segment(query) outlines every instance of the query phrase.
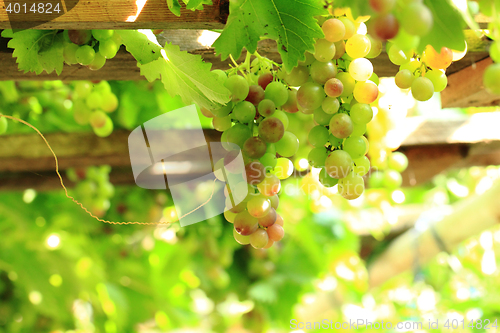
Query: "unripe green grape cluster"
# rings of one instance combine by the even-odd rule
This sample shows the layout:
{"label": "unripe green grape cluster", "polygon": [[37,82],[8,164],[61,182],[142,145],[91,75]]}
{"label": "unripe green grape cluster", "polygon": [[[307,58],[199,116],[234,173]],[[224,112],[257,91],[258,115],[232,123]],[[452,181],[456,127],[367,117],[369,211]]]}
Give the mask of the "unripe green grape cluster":
{"label": "unripe green grape cluster", "polygon": [[74,89],[75,95],[73,99],[73,116],[76,122],[81,125],[90,124],[93,129],[95,134],[101,137],[108,137],[112,132],[114,127],[112,119],[107,114],[115,111],[118,107],[118,98],[111,90],[109,83],[105,80],[95,84],[89,81],[74,81]]}
{"label": "unripe green grape cluster", "polygon": [[373,71],[373,66],[367,56],[376,56],[378,51],[371,54],[372,46],[377,47],[367,35],[357,33],[354,22],[345,17],[330,17],[322,21],[322,29],[326,38],[316,40],[314,53],[306,53],[305,59],[289,73],[284,75],[285,82],[297,88],[296,96],[299,111],[305,114],[311,114],[316,125],[308,134],[309,143],[314,147],[309,153],[308,160],[310,166],[321,169],[319,173],[319,181],[326,187],[338,186],[339,193],[346,199],[357,199],[364,191],[364,175],[368,174],[370,162],[366,156],[369,145],[365,136],[366,126],[372,119],[373,113],[371,105],[378,97],[378,78]]}
{"label": "unripe green grape cluster", "polygon": [[391,190],[395,190],[401,187],[403,180],[401,174],[408,166],[408,161],[407,156],[400,152],[390,152],[387,158],[386,168],[382,169],[378,169],[377,172],[372,173],[368,183],[369,183],[370,188],[385,188]]}
{"label": "unripe green grape cluster", "polygon": [[[297,112],[296,90],[291,90],[271,72],[272,65],[265,59],[253,60],[250,70],[242,76],[232,72],[228,77],[225,72],[218,70],[214,71],[225,86],[231,93],[231,100],[228,104],[212,110],[202,109],[204,115],[211,118],[214,128],[222,133],[221,142],[228,151],[226,156],[215,164],[216,170],[222,167],[228,172],[237,172],[242,168],[233,168],[231,163],[239,151],[230,149],[236,145],[242,150],[246,182],[237,184],[234,188],[225,188],[226,204],[224,215],[227,221],[234,224],[234,239],[241,244],[250,244],[255,248],[269,248],[276,242],[280,241],[284,236],[283,219],[277,212],[279,201],[278,193],[281,188],[281,180],[288,178],[293,173],[293,165],[290,159],[298,150],[299,142],[296,136],[287,130],[289,121],[287,114]],[[239,193],[249,193],[243,198],[239,198]],[[232,203],[235,198],[243,201],[237,204]]]}
{"label": "unripe green grape cluster", "polygon": [[107,59],[114,58],[121,45],[121,37],[112,30],[66,30],[63,32],[64,36],[64,43],[63,54],[65,62],[70,65],[77,64],[88,66],[89,69],[93,70],[97,70],[103,67]]}
{"label": "unripe green grape cluster", "polygon": [[73,168],[67,170],[67,178],[77,184],[73,190],[75,192],[74,197],[86,207],[89,207],[91,213],[98,217],[103,217],[110,207],[110,199],[114,196],[115,188],[109,180],[109,174],[112,168],[106,165],[104,166],[93,166],[86,168]]}

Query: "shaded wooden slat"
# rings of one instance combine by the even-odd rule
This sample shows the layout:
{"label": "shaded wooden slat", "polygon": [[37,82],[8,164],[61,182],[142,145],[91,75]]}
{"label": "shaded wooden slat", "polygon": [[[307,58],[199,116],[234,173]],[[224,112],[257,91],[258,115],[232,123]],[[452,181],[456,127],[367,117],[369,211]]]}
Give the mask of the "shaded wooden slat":
{"label": "shaded wooden slat", "polygon": [[[177,16],[171,13],[165,0],[147,0],[142,8],[137,6],[143,1],[127,0],[97,0],[87,1],[65,0],[65,6],[72,9],[62,15],[55,14],[33,13],[28,11],[24,14],[24,7],[19,14],[7,14],[6,6],[14,1],[0,1],[0,29],[10,29],[12,26],[17,29],[31,28],[42,29],[163,29],[222,29],[226,22],[229,11],[229,0],[213,0],[214,6],[205,5],[203,10],[194,11],[181,8],[181,15]],[[26,0],[18,3],[25,4],[29,10],[33,4],[41,3],[36,0]],[[54,4],[61,1],[50,1]]]}

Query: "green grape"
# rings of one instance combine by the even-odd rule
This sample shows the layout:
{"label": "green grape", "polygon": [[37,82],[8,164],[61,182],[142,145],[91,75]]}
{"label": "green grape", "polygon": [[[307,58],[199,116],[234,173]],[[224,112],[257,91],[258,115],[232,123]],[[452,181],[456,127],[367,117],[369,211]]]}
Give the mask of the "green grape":
{"label": "green grape", "polygon": [[430,70],[425,73],[425,77],[431,81],[433,85],[434,91],[435,92],[440,92],[444,90],[447,86],[448,80],[446,74],[440,70]]}
{"label": "green grape", "polygon": [[94,90],[103,94],[103,97],[106,94],[111,93],[111,87],[107,81],[100,81],[99,83],[94,86]]}
{"label": "green grape", "polygon": [[336,137],[342,139],[349,137],[352,133],[353,129],[353,124],[351,119],[348,114],[342,113],[336,113],[331,119],[329,125],[330,132]]}
{"label": "green grape", "polygon": [[119,49],[119,45],[118,45],[111,39],[107,40],[101,41],[99,43],[99,53],[107,59],[110,59],[115,57]]}
{"label": "green grape", "polygon": [[382,172],[378,172],[378,171],[371,174],[368,180],[369,187],[372,188],[379,188],[383,187],[384,175],[384,173]]}
{"label": "green grape", "polygon": [[[268,211],[270,212],[266,215],[260,218],[258,218],[258,221],[259,225],[265,228],[269,227],[275,223],[277,219],[277,214],[275,209],[277,208],[273,207]],[[267,198],[273,198],[278,196],[276,194],[275,196],[269,197],[264,197]]]}
{"label": "green grape", "polygon": [[333,116],[332,114],[328,114],[323,111],[321,107],[320,107],[315,110],[314,111],[313,116],[314,114],[314,121],[318,124],[324,126],[328,126],[330,120]]}
{"label": "green grape", "polygon": [[327,156],[326,160],[324,165],[329,176],[334,178],[339,179],[346,177],[350,172],[353,165],[353,161],[350,155],[346,151],[340,150],[335,150]]}
{"label": "green grape", "polygon": [[227,142],[235,144],[242,148],[246,140],[252,136],[251,130],[246,125],[240,124],[236,124],[236,125],[227,130],[226,139]]}
{"label": "green grape", "polygon": [[0,135],[4,135],[2,134],[6,133],[8,126],[8,122],[6,118],[5,117],[1,117],[0,120]]}
{"label": "green grape", "polygon": [[401,71],[406,69],[408,70],[414,75],[416,71],[417,70],[421,67],[422,63],[419,60],[415,59],[411,59],[409,62],[404,64],[400,66],[399,70]]}
{"label": "green grape", "polygon": [[248,157],[258,159],[264,156],[265,152],[266,154],[267,147],[266,143],[264,141],[257,137],[252,137],[248,139],[244,143],[243,147],[243,151]]}
{"label": "green grape", "polygon": [[350,96],[353,92],[356,83],[354,78],[347,72],[341,72],[337,74],[336,78],[342,82],[343,87],[343,91],[341,95],[341,97],[343,97]]}
{"label": "green grape", "polygon": [[376,84],[370,81],[366,81],[362,82],[356,82],[353,92],[354,98],[360,103],[371,104],[377,99],[379,92],[378,88]]}
{"label": "green grape", "polygon": [[265,141],[270,143],[274,143],[279,141],[283,137],[285,130],[283,123],[281,120],[275,117],[266,118],[259,124],[258,129],[259,136]]}
{"label": "green grape", "polygon": [[277,107],[281,106],[285,104],[288,98],[288,92],[286,87],[281,83],[277,81],[272,81],[274,82],[269,83],[266,88],[265,91],[265,98],[273,101],[276,107]]}
{"label": "green grape", "polygon": [[91,109],[91,110],[100,108],[103,103],[102,94],[97,91],[92,91],[85,99],[86,104],[89,109]]}
{"label": "green grape", "polygon": [[235,218],[237,214],[238,213],[234,213],[229,210],[225,210],[223,214],[225,218],[228,222],[233,223]]}
{"label": "green grape", "polygon": [[487,90],[493,94],[500,95],[500,64],[496,62],[496,64],[489,65],[486,69],[484,73],[483,80],[484,85]]}
{"label": "green grape", "polygon": [[430,99],[433,95],[434,93],[434,88],[432,83],[428,78],[424,77],[417,77],[413,82],[411,87],[411,91],[414,98],[418,101],[426,101]]}
{"label": "green grape", "polygon": [[75,57],[78,62],[82,65],[89,65],[94,60],[95,56],[95,52],[93,48],[88,45],[83,45],[78,48],[75,53]]}
{"label": "green grape", "polygon": [[329,144],[333,147],[338,147],[343,143],[344,139],[341,139],[336,137],[332,134],[329,134],[328,140]]}
{"label": "green grape", "polygon": [[366,147],[365,141],[360,137],[355,137],[351,136],[344,141],[343,149],[350,155],[353,160],[357,158],[359,158],[365,155]]}
{"label": "green grape", "polygon": [[223,117],[227,116],[231,113],[232,109],[232,107],[229,103],[228,105],[222,106],[211,111],[212,114],[217,117]]}
{"label": "green grape", "polygon": [[247,202],[247,209],[250,215],[257,218],[263,217],[269,213],[271,207],[271,203],[270,200],[262,196],[255,196]]}
{"label": "green grape", "polygon": [[83,99],[78,99],[74,101],[73,106],[73,116],[76,122],[81,125],[85,125],[89,123],[92,112],[86,105],[86,104]]}
{"label": "green grape", "polygon": [[422,3],[417,1],[409,4],[404,8],[401,14],[400,18],[400,22],[402,26],[409,34],[417,36],[425,36],[430,32],[433,25],[433,16],[431,11]]}
{"label": "green grape", "polygon": [[349,73],[355,80],[360,81],[364,81],[368,80],[373,73],[373,66],[371,62],[367,59],[365,58],[357,58],[352,61],[349,66]]}
{"label": "green grape", "polygon": [[236,102],[239,101],[245,100],[249,92],[249,85],[245,78],[241,76],[237,75],[229,76],[224,84],[224,85],[231,93],[232,101]]}
{"label": "green grape", "polygon": [[114,127],[113,124],[112,120],[108,117],[106,115],[106,121],[103,127],[93,127],[93,130],[96,135],[100,137],[105,137],[109,136],[112,132]]}
{"label": "green grape", "polygon": [[364,136],[361,136],[362,140],[365,142],[365,146],[366,148],[364,154],[365,156],[368,153],[369,149],[369,143],[368,139]]}
{"label": "green grape", "polygon": [[114,33],[114,30],[92,30],[92,35],[96,40],[101,41],[107,40],[113,37]]}
{"label": "green grape", "polygon": [[102,68],[105,64],[106,62],[106,58],[103,57],[100,53],[96,53],[93,61],[88,65],[89,69],[94,70],[98,70]]}
{"label": "green grape", "polygon": [[351,171],[345,178],[339,180],[338,186],[339,194],[343,196],[345,199],[352,200],[358,198],[364,191],[364,182],[363,178],[359,175]]}
{"label": "green grape", "polygon": [[410,88],[415,78],[411,71],[407,69],[403,69],[398,72],[395,77],[395,82],[397,86],[401,89],[406,89]]}
{"label": "green grape", "polygon": [[281,240],[284,236],[284,230],[282,226],[276,223],[271,226],[267,228],[267,233],[270,239],[276,242]]}
{"label": "green grape", "polygon": [[290,159],[283,157],[281,157],[277,159],[277,163],[275,168],[270,172],[275,175],[281,180],[288,179],[286,178],[290,177],[293,172],[294,168],[293,169],[293,164]]}
{"label": "green grape", "polygon": [[259,160],[265,168],[266,169],[273,169],[277,164],[277,158],[275,155],[268,153],[267,153],[263,155]]}
{"label": "green grape", "polygon": [[412,57],[413,53],[413,51],[406,51],[402,50],[399,46],[395,44],[391,44],[387,52],[390,60],[393,64],[398,65],[402,65],[408,63]]}
{"label": "green grape", "polygon": [[334,59],[339,59],[344,56],[345,52],[345,41],[341,40],[342,41],[336,42],[334,43],[336,50],[335,54],[333,58]]}
{"label": "green grape", "polygon": [[89,120],[90,123],[93,128],[100,128],[104,126],[105,126],[107,119],[109,119],[109,118],[103,111],[99,111],[99,110],[91,113]]}
{"label": "green grape", "polygon": [[337,113],[340,107],[340,103],[338,99],[333,97],[326,97],[323,101],[321,107],[325,113],[332,114],[333,114]]}
{"label": "green grape", "polygon": [[290,157],[294,155],[298,151],[299,145],[299,141],[297,137],[292,133],[287,131],[286,130],[282,138],[275,144],[277,153],[285,157]]}
{"label": "green grape", "polygon": [[366,133],[366,124],[363,124],[353,123],[353,131],[351,135],[354,136],[361,136]]}
{"label": "green grape", "polygon": [[217,79],[220,83],[224,84],[227,79],[227,75],[224,71],[217,69],[212,71],[211,72],[217,75]]}
{"label": "green grape", "polygon": [[351,119],[354,123],[365,124],[369,123],[372,120],[373,116],[373,111],[370,105],[362,103],[357,103],[351,107],[350,114]]}
{"label": "green grape", "polygon": [[278,118],[283,124],[285,130],[288,128],[289,122],[288,116],[283,111],[277,110],[276,110],[273,115],[273,117]]}
{"label": "green grape", "polygon": [[310,110],[314,110],[318,108],[322,103],[325,97],[326,97],[322,86],[316,83],[312,82],[307,82],[298,89],[297,96],[297,101],[300,106],[306,109]]}
{"label": "green grape", "polygon": [[[232,198],[228,196],[225,203],[226,205],[226,210],[229,210],[234,213],[238,214],[244,211],[246,212],[246,202],[244,201],[239,202],[235,205],[233,205],[233,203],[231,199]],[[218,179],[222,181],[224,180],[220,179]]]}
{"label": "green grape", "polygon": [[346,45],[346,53],[354,59],[359,58],[365,57],[370,52],[371,46],[370,41],[366,35],[356,34],[347,40]]}
{"label": "green grape", "polygon": [[258,222],[257,218],[253,217],[248,211],[245,210],[239,213],[238,213],[234,220],[233,225],[234,223],[234,228],[238,234],[245,236],[248,236],[255,232],[258,228]]}
{"label": "green grape", "polygon": [[331,177],[330,177],[326,171],[326,168],[322,168],[319,174],[319,181],[323,186],[328,187],[332,187],[338,184],[338,179]]}
{"label": "green grape", "polygon": [[315,44],[314,46],[315,50],[314,55],[315,59],[322,62],[327,62],[331,60],[335,54],[335,44],[325,39],[318,39]]}
{"label": "green grape", "polygon": [[212,120],[213,127],[218,131],[221,132],[223,132],[231,128],[232,124],[231,117],[229,116],[225,116],[227,117],[214,117]]}
{"label": "green grape", "polygon": [[254,233],[253,233],[249,236],[250,240],[250,244],[256,249],[260,249],[265,247],[268,243],[269,241],[269,237],[267,232],[263,229],[258,228]]}
{"label": "green grape", "polygon": [[256,112],[255,106],[251,103],[247,101],[242,101],[240,102],[234,106],[233,113],[234,118],[238,121],[242,123],[248,123],[253,122],[254,118],[255,118]]}
{"label": "green grape", "polygon": [[258,183],[257,187],[260,193],[265,196],[272,196],[278,193],[280,189],[280,182],[279,178],[275,175],[271,174],[267,174],[262,182]]}
{"label": "green grape", "polygon": [[338,19],[344,24],[345,28],[345,34],[343,39],[348,39],[352,37],[356,32],[356,27],[354,22],[350,19],[345,16],[338,17]]}
{"label": "green grape", "polygon": [[73,43],[66,43],[64,47],[63,52],[63,56],[66,63],[70,65],[77,64],[78,62],[76,58],[76,51],[78,50],[79,46]]}
{"label": "green grape", "polygon": [[294,67],[290,73],[286,75],[286,82],[291,86],[300,86],[306,82],[308,82],[307,81],[309,77],[309,70],[307,67],[303,66],[296,66],[298,67]]}
{"label": "green grape", "polygon": [[299,60],[298,65],[303,66],[307,66],[311,64],[316,60],[314,56],[314,55],[309,52],[306,51],[305,54],[305,59],[304,61],[300,61]]}
{"label": "green grape", "polygon": [[113,92],[109,92],[107,93],[103,93],[102,96],[102,100],[101,107],[103,111],[108,112],[108,113],[113,112],[117,109],[118,105],[118,99],[115,94],[111,93]]}
{"label": "green grape", "polygon": [[277,209],[279,205],[279,197],[278,195],[274,195],[274,196],[267,197],[271,202],[271,206],[273,209]]}
{"label": "green grape", "polygon": [[338,97],[342,95],[343,91],[343,82],[336,78],[332,78],[327,81],[324,86],[324,90],[327,96],[332,97]]}
{"label": "green grape", "polygon": [[271,154],[276,155],[276,151],[275,144],[273,143],[267,143],[267,153]]}
{"label": "green grape", "polygon": [[325,62],[315,61],[311,66],[310,71],[310,75],[313,80],[317,83],[321,84],[325,84],[329,79],[334,78],[337,74],[337,68],[335,64],[331,61]]}
{"label": "green grape", "polygon": [[269,99],[264,99],[259,103],[257,108],[260,115],[261,115],[264,117],[268,117],[272,115],[273,115],[276,110],[276,107],[273,101]]}
{"label": "green grape", "polygon": [[88,96],[92,91],[92,84],[89,83],[91,82],[85,81],[77,81],[75,85],[75,91],[78,96],[79,97],[84,98]]}
{"label": "green grape", "polygon": [[383,48],[381,40],[373,38],[369,35],[367,35],[367,36],[370,41],[371,47],[369,52],[366,56],[366,58],[371,59],[378,57],[381,53]]}
{"label": "green grape", "polygon": [[388,167],[398,172],[403,172],[408,166],[408,161],[407,156],[400,152],[394,152],[388,156]]}
{"label": "green grape", "polygon": [[325,145],[328,141],[330,133],[329,133],[328,129],[323,126],[319,125],[314,127],[309,131],[308,138],[310,144],[315,147],[324,147]]}
{"label": "green grape", "polygon": [[389,169],[384,172],[383,177],[383,185],[387,188],[392,189],[396,189],[401,187],[402,183],[402,178],[401,174],[397,171],[390,169]]}
{"label": "green grape", "polygon": [[344,39],[346,29],[344,24],[341,20],[333,18],[325,21],[321,26],[326,40],[330,42],[337,42]]}
{"label": "green grape", "polygon": [[353,160],[354,164],[353,171],[359,175],[362,176],[366,175],[369,172],[370,168],[370,160],[365,156],[364,156],[354,159]]}
{"label": "green grape", "polygon": [[325,166],[325,161],[327,157],[327,151],[325,147],[316,147],[311,150],[308,155],[308,164],[312,166],[318,168]]}
{"label": "green grape", "polygon": [[233,235],[235,239],[238,243],[242,245],[246,245],[250,244],[250,236],[247,236],[241,235],[235,230],[237,229],[233,229]]}

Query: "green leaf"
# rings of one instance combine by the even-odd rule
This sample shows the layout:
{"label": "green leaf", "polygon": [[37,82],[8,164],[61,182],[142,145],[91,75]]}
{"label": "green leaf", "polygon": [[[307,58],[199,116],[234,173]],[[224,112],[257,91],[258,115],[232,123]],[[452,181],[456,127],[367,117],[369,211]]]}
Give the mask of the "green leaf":
{"label": "green leaf", "polygon": [[203,62],[200,56],[190,54],[185,51],[181,51],[177,45],[167,44],[163,50],[164,56],[156,60],[146,64],[139,64],[142,73],[150,82],[157,79],[160,79],[168,93],[173,96],[178,95],[182,98],[183,102],[187,104],[194,102],[201,107],[210,108],[214,108],[219,104],[226,104],[229,100],[229,92],[217,79],[217,75],[210,71],[211,64]]}
{"label": "green leaf", "polygon": [[323,37],[323,33],[314,17],[326,13],[320,2],[315,0],[306,2],[299,0],[245,0],[239,7],[235,6],[231,10],[227,23],[221,35],[213,45],[216,50],[217,54],[221,54],[224,60],[230,55],[236,58],[240,56],[243,46],[251,53],[256,51],[258,41],[263,37],[274,39],[278,41],[278,50],[282,58],[285,69],[290,70],[297,65],[298,61],[305,59],[304,51],[313,51],[314,39]]}
{"label": "green leaf", "polygon": [[[46,72],[49,73],[56,71],[57,75],[60,75],[62,72],[64,64],[64,59],[63,55],[64,41],[63,34],[60,33],[55,35],[48,35],[43,38],[51,45],[42,47],[38,54],[38,59],[40,63],[43,67]],[[44,44],[43,40],[41,44]]]}
{"label": "green leaf", "polygon": [[449,1],[449,4],[455,8],[460,14],[465,23],[467,24],[470,29],[474,30],[478,30],[480,29],[478,23],[477,23],[469,10],[468,1],[464,0],[460,0],[455,3],[454,1]]}
{"label": "green leaf", "polygon": [[128,52],[131,53],[140,64],[146,64],[159,58],[160,56],[161,46],[158,45],[153,38],[154,36],[152,32],[144,33],[138,31],[132,30],[118,30],[114,32],[121,36],[123,44],[125,45]]}
{"label": "green leaf", "polygon": [[[48,30],[37,30],[27,29],[12,34],[12,38],[8,43],[8,47],[14,49],[13,56],[17,58],[18,68],[26,73],[27,72],[34,72],[37,74],[41,74],[44,69],[39,60],[38,54],[41,47],[41,41],[47,36],[54,33],[54,31]],[[50,45],[44,45],[44,49],[48,49]]]}
{"label": "green leaf", "polygon": [[176,16],[180,16],[180,9],[181,7],[178,1],[179,0],[167,0],[167,3],[168,7],[172,13],[176,15]]}
{"label": "green leaf", "polygon": [[424,51],[425,47],[429,44],[433,46],[435,50],[440,51],[442,47],[445,47],[456,50],[462,50],[463,48],[465,36],[462,29],[464,25],[463,17],[449,4],[447,0],[425,0],[424,3],[433,13],[434,24],[430,32],[426,36],[422,37],[417,51],[420,53]]}

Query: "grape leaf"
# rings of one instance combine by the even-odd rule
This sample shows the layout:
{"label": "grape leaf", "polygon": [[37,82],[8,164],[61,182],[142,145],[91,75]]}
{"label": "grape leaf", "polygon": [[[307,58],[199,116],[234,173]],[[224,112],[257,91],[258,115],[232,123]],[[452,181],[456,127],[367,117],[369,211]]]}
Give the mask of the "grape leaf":
{"label": "grape leaf", "polygon": [[179,0],[167,0],[167,4],[169,9],[174,15],[179,16],[180,16],[180,9],[181,7],[178,1]]}
{"label": "grape leaf", "polygon": [[221,35],[212,46],[216,49],[217,54],[221,54],[224,60],[230,55],[236,58],[240,56],[243,46],[251,53],[256,51],[258,41],[263,37],[274,39],[278,41],[278,49],[286,69],[290,70],[297,65],[298,61],[305,59],[304,51],[313,51],[314,39],[323,37],[323,33],[313,16],[327,13],[320,1],[314,0],[307,1],[297,0],[245,0],[239,5],[233,5],[227,23]]}
{"label": "grape leaf", "polygon": [[211,64],[203,62],[200,56],[190,54],[185,51],[180,51],[179,45],[167,44],[161,51],[163,56],[146,64],[139,64],[141,72],[150,82],[155,80],[160,79],[168,93],[172,96],[179,95],[186,104],[194,102],[201,107],[211,109],[215,108],[219,104],[226,104],[229,100],[229,92],[217,78],[218,76],[210,71]]}
{"label": "grape leaf", "polygon": [[[17,58],[18,68],[26,73],[27,72],[35,72],[37,75],[42,73],[44,69],[42,64],[39,60],[39,53],[41,46],[41,41],[46,37],[56,32],[52,30],[40,30],[26,29],[11,34],[8,31],[5,35],[2,32],[2,36],[7,36],[11,35],[12,39],[8,43],[8,47],[14,49],[13,56]],[[51,45],[44,45],[44,49],[49,49]],[[61,52],[61,58],[62,56],[62,50]]]}
{"label": "grape leaf", "polygon": [[[205,0],[189,0],[186,5],[186,9],[196,10],[200,5],[205,3],[207,3],[203,1]],[[201,7],[198,9],[203,9],[203,7]]]}
{"label": "grape leaf", "polygon": [[[160,53],[161,47],[152,40],[152,32],[150,31],[147,33],[143,33],[139,31],[133,30],[119,30],[121,31],[114,31],[121,36],[123,44],[125,45],[128,52],[131,53],[140,64],[145,64],[155,60],[160,57]],[[148,39],[148,33],[150,34]]]}
{"label": "grape leaf", "polygon": [[[61,74],[63,69],[64,63],[63,51],[64,47],[64,39],[63,34],[59,33],[59,34],[45,36],[41,42],[42,46],[38,54],[38,59],[40,63],[48,74],[52,72],[56,71],[57,75]],[[47,46],[45,46],[44,40],[46,40]]]}
{"label": "grape leaf", "polygon": [[463,48],[465,37],[463,31],[464,22],[462,16],[449,4],[447,0],[424,0],[425,5],[432,11],[434,22],[431,31],[426,35],[422,37],[417,50],[420,53],[424,51],[425,47],[429,44],[433,46],[435,50],[441,50],[442,47],[445,47],[456,50],[462,50]]}

